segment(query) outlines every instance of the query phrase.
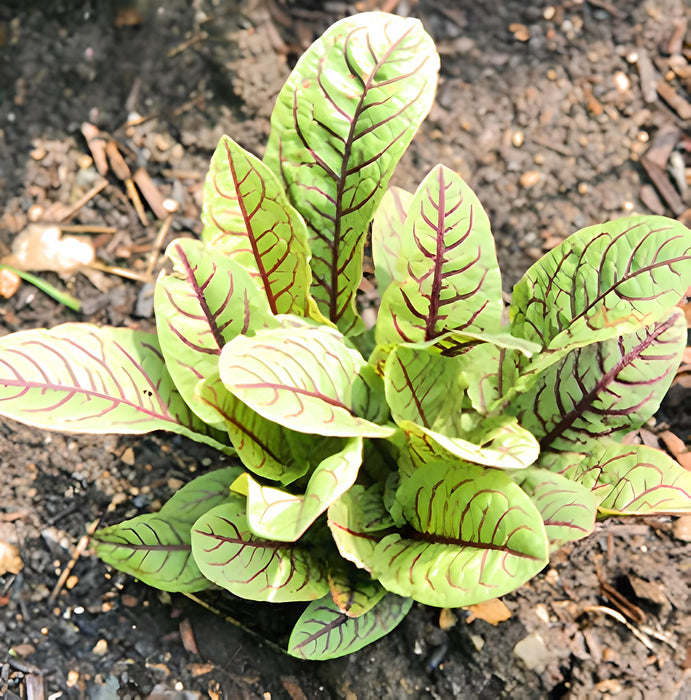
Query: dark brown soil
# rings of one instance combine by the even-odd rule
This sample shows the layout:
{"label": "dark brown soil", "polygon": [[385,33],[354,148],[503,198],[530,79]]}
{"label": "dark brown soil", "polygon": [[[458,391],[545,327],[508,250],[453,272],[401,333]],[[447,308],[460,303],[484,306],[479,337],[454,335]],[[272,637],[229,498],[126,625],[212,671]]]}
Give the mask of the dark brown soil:
{"label": "dark brown soil", "polygon": [[[0,696],[42,698],[343,698],[349,700],[416,698],[683,698],[689,695],[688,545],[673,535],[673,520],[667,517],[602,523],[588,540],[560,550],[540,576],[504,600],[513,616],[496,627],[456,609],[456,625],[441,629],[438,610],[417,606],[394,633],[351,657],[323,663],[301,663],[183,597],[163,595],[105,567],[88,550],[79,557],[65,586],[50,596],[88,526],[101,518],[110,523],[154,509],[194,474],[220,465],[219,456],[206,448],[169,435],[100,438],[43,433],[7,421],[0,426],[0,543],[18,544],[23,563],[21,573],[0,575]],[[411,189],[436,161],[457,169],[478,193],[493,223],[507,291],[538,255],[575,229],[634,210],[684,216],[690,200],[669,201],[656,195],[638,160],[659,134],[669,132],[677,150],[688,158],[688,124],[656,94],[631,60],[645,53],[661,76],[669,71],[670,40],[690,14],[683,0],[567,0],[563,2],[400,0],[398,9],[421,17],[442,52],[442,75],[436,107],[395,175],[395,183]],[[185,232],[198,233],[202,180],[212,151],[222,132],[261,155],[275,96],[301,48],[343,12],[389,4],[382,1],[317,3],[273,0],[273,13],[261,2],[231,3],[214,0],[10,2],[0,6],[0,183],[1,199],[0,254],[31,219],[54,220],[98,181],[80,127],[85,120],[116,137],[132,168],[143,166],[163,193],[181,204],[167,239]],[[62,280],[50,272],[44,277],[69,289],[86,304],[83,314],[72,313],[28,285],[0,305],[0,333],[74,320],[152,328],[147,286],[101,272]],[[158,226],[141,224],[121,182],[110,174],[108,185],[69,221],[116,228],[96,240],[102,262],[143,273]],[[277,609],[242,603],[227,613],[251,626],[277,630]],[[688,441],[689,392],[676,389],[664,419]],[[642,611],[623,621],[611,615],[620,605],[603,595],[603,583]],[[670,83],[688,103],[683,81],[670,74]]]}

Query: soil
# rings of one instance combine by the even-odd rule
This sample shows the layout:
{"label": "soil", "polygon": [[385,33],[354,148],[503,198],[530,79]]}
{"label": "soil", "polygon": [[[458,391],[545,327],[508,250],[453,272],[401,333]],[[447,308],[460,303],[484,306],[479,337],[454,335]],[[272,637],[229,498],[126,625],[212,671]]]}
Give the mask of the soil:
{"label": "soil", "polygon": [[[531,262],[573,230],[635,210],[688,218],[689,199],[662,166],[655,189],[640,158],[653,144],[688,159],[688,72],[668,73],[689,45],[682,42],[690,8],[681,0],[565,0],[561,2],[418,0],[309,3],[294,0],[236,3],[215,0],[10,2],[0,6],[0,188],[3,192],[0,254],[31,221],[60,221],[79,198],[100,182],[80,127],[86,120],[116,139],[131,168],[144,167],[161,193],[180,204],[163,244],[178,234],[198,234],[202,183],[210,155],[223,132],[261,156],[274,98],[299,52],[333,20],[358,9],[388,6],[422,18],[442,53],[442,75],[436,105],[399,168],[393,182],[411,190],[430,166],[440,161],[460,172],[477,192],[492,220],[507,292]],[[245,624],[239,627],[180,595],[166,596],[106,567],[87,549],[77,556],[66,580],[57,585],[90,525],[102,519],[108,524],[155,508],[193,475],[222,464],[213,450],[170,435],[86,437],[49,434],[6,421],[0,425],[0,543],[17,545],[24,568],[0,575],[0,696],[8,698],[345,698],[681,698],[691,696],[689,637],[688,537],[671,517],[606,521],[589,539],[557,551],[541,575],[504,599],[511,618],[494,625],[462,609],[440,619],[440,610],[417,606],[395,632],[350,657],[322,663],[300,663],[250,631],[277,627],[275,607],[234,603],[229,614]],[[152,329],[150,285],[94,270],[87,276],[40,273],[84,302],[83,312],[75,314],[27,284],[0,305],[0,333],[76,320]],[[144,276],[159,224],[141,222],[121,181],[109,172],[106,186],[70,217],[69,223],[114,228],[93,238],[100,262]],[[688,444],[691,412],[688,389],[676,385],[652,429],[669,426]],[[654,74],[665,77],[679,100],[660,99]]]}

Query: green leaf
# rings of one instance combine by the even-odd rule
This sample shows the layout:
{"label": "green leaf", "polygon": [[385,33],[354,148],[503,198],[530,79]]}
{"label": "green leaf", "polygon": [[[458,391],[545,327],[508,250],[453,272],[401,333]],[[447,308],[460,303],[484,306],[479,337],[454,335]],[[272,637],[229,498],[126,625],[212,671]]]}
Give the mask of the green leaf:
{"label": "green leaf", "polygon": [[194,415],[176,389],[166,368],[155,335],[124,328],[97,327],[89,324],[62,324],[50,330],[41,329],[18,332],[0,338],[0,414],[39,428],[82,433],[123,433],[138,434],[158,430],[169,430],[227,451],[225,437],[211,430]]}
{"label": "green leaf", "polygon": [[539,447],[534,437],[513,419],[507,417],[476,423],[480,416],[469,416],[467,421],[462,412],[464,395],[470,381],[476,382],[480,391],[492,392],[492,383],[482,385],[483,376],[476,373],[484,359],[492,359],[491,350],[485,358],[473,353],[451,358],[442,356],[430,348],[400,345],[389,354],[384,368],[386,395],[394,420],[406,433],[413,453],[423,462],[435,458],[458,458],[487,466],[513,469],[526,467],[537,459]]}
{"label": "green leaf", "polygon": [[533,265],[514,288],[511,309],[511,333],[538,343],[544,348],[557,349],[576,343],[603,340],[654,322],[676,305],[685,291],[691,278],[691,232],[679,222],[661,216],[632,216],[579,230]]}
{"label": "green leaf", "polygon": [[412,342],[429,341],[451,330],[499,332],[502,308],[500,275],[488,218],[478,199],[460,176],[439,164],[426,177],[418,188],[410,205],[401,236],[401,257],[394,272],[393,282],[384,292],[376,327],[376,343]]}
{"label": "green leaf", "polygon": [[362,276],[362,253],[365,234],[396,164],[432,105],[440,61],[433,42],[417,20],[375,12],[358,14],[333,24],[301,57],[279,95],[272,115],[270,136],[264,160],[280,177],[293,204],[306,220],[312,253],[313,295],[322,313],[346,333],[362,329],[354,307],[354,296]]}
{"label": "green leaf", "polygon": [[597,500],[600,513],[607,515],[646,515],[658,513],[691,513],[691,474],[663,452],[643,445],[623,445],[607,440],[600,440],[593,443],[589,454],[583,459],[563,468],[562,475],[583,485],[592,490]]}
{"label": "green leaf", "polygon": [[212,509],[198,519],[192,529],[192,552],[199,569],[210,580],[234,594],[245,599],[270,602],[282,602],[316,600],[327,594],[329,589],[323,561],[317,552],[303,541],[296,543],[282,543],[256,537],[251,531],[247,522],[244,497],[231,494],[227,502]]}
{"label": "green leaf", "polygon": [[211,248],[236,260],[252,274],[258,288],[265,291],[270,309],[274,314],[291,313],[301,316],[307,315],[310,307],[309,292],[311,277],[306,227],[302,218],[290,203],[274,172],[257,158],[243,149],[227,136],[223,136],[212,158],[204,189],[204,201],[202,216],[204,227],[202,238]]}
{"label": "green leaf", "polygon": [[172,274],[162,274],[157,281],[154,298],[158,337],[168,370],[185,401],[202,420],[219,428],[223,428],[214,412],[198,399],[195,389],[199,381],[217,371],[220,354],[224,344],[239,334],[247,334],[257,329],[272,324],[273,318],[266,297],[256,287],[250,275],[237,261],[212,253],[202,242],[191,239],[174,240],[165,252],[174,265]]}
{"label": "green leaf", "polygon": [[492,421],[489,425],[491,429],[481,437],[482,432],[481,428],[469,434],[466,439],[456,436],[450,436],[409,421],[399,420],[398,424],[405,431],[414,463],[419,465],[432,459],[463,460],[476,464],[503,469],[523,469],[534,463],[539,453],[539,445],[533,436],[513,419],[507,416],[500,416],[497,422]]}
{"label": "green leaf", "polygon": [[215,411],[219,420],[223,421],[238,457],[245,467],[262,478],[280,482],[284,485],[292,483],[307,473],[324,459],[338,451],[343,439],[336,437],[325,437],[296,432],[264,418],[250,408],[227,390],[216,373],[197,384],[197,392],[201,401]]}
{"label": "green leaf", "polygon": [[243,470],[239,468],[226,468],[198,477],[175,494],[163,507],[159,513],[144,514],[118,524],[97,531],[92,540],[98,555],[102,560],[118,569],[162,590],[180,592],[195,592],[209,587],[210,583],[200,572],[191,554],[190,531],[193,524],[202,514],[225,501],[229,496],[229,486]]}
{"label": "green leaf", "polygon": [[389,354],[384,367],[384,377],[386,396],[393,417],[399,424],[403,420],[411,421],[430,429],[440,417],[444,419],[449,415],[460,412],[463,398],[467,384],[462,372],[464,363],[462,358],[446,358],[431,348],[400,345]]}
{"label": "green leaf", "polygon": [[278,541],[292,542],[300,538],[311,524],[337,499],[352,486],[357,476],[362,459],[363,439],[356,437],[348,440],[342,450],[325,458],[316,468],[310,477],[304,495],[292,494],[272,486],[263,486],[250,476],[245,474],[247,493],[247,516],[250,528],[258,536]]}
{"label": "green leaf", "polygon": [[403,260],[403,248],[401,234],[413,194],[395,186],[389,186],[384,195],[376,211],[372,224],[372,252],[378,289],[381,297],[395,276],[396,266],[399,260]]}
{"label": "green leaf", "polygon": [[359,484],[352,487],[328,508],[328,525],[341,556],[359,567],[372,572],[371,566],[377,544],[388,531],[393,531],[394,521],[384,505],[382,489],[378,484],[368,489]]}
{"label": "green leaf", "polygon": [[513,479],[529,495],[541,514],[552,550],[557,549],[565,543],[585,537],[593,531],[597,512],[597,505],[595,497],[586,487],[552,471],[530,466],[527,470],[514,472]]}
{"label": "green leaf", "polygon": [[512,591],[534,575],[547,563],[548,541],[540,514],[527,495],[502,471],[462,463],[434,462],[416,470],[398,489],[396,497],[410,526],[398,532],[384,533],[364,532],[350,524],[330,524],[333,533],[337,528],[341,539],[348,539],[365,565],[387,590],[433,606],[454,607],[478,603]]}
{"label": "green leaf", "polygon": [[329,574],[329,585],[332,599],[340,611],[351,618],[359,617],[367,612],[386,595],[386,590],[366,572],[356,567],[339,557],[331,566]]}
{"label": "green leaf", "polygon": [[360,370],[367,364],[358,352],[349,348],[338,331],[324,326],[260,331],[253,337],[239,336],[225,346],[221,356],[220,376],[227,389],[260,415],[285,427],[296,431],[328,436],[388,437],[394,429],[370,422],[352,413],[354,387]]}
{"label": "green leaf", "polygon": [[620,436],[640,426],[655,413],[670,384],[686,343],[686,324],[682,313],[677,310],[664,320],[629,334],[572,350],[541,374],[532,388],[509,405],[505,410],[518,417],[519,423],[539,439],[542,449],[588,451],[592,440],[606,436]]}
{"label": "green leaf", "polygon": [[299,619],[294,628],[288,644],[288,653],[293,656],[309,660],[323,660],[340,657],[353,652],[379,639],[390,632],[402,621],[412,606],[412,600],[394,595],[389,593],[369,611],[358,617],[354,618],[344,615],[329,596],[311,603]]}

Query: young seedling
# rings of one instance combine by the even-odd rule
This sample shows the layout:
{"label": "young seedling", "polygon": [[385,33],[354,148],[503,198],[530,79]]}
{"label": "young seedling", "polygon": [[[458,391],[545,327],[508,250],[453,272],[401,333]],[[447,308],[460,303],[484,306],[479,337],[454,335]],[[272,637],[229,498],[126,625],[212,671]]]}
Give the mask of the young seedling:
{"label": "young seedling", "polygon": [[[336,23],[302,56],[278,98],[263,162],[225,136],[212,159],[205,187],[202,240],[176,239],[166,251],[173,268],[156,282],[156,334],[75,323],[0,338],[0,413],[32,425],[65,431],[137,433],[168,429],[235,455],[234,465],[203,475],[180,490],[162,509],[98,531],[93,541],[106,562],[160,589],[192,593],[215,585],[247,600],[308,603],[288,642],[288,654],[321,660],[353,652],[392,630],[416,601],[445,608],[473,604],[513,591],[547,565],[550,550],[591,533],[597,516],[684,512],[691,508],[691,475],[662,453],[647,447],[623,445],[620,438],[650,419],[668,388],[685,346],[686,325],[677,304],[691,280],[691,233],[678,222],[658,216],[633,216],[580,230],[536,263],[516,286],[505,326],[499,272],[488,217],[471,189],[456,173],[440,165],[432,169],[414,193],[386,187],[392,171],[432,104],[439,62],[432,41],[416,20],[369,12]],[[372,244],[381,304],[375,328],[365,329],[356,305],[365,239],[372,221]]]}

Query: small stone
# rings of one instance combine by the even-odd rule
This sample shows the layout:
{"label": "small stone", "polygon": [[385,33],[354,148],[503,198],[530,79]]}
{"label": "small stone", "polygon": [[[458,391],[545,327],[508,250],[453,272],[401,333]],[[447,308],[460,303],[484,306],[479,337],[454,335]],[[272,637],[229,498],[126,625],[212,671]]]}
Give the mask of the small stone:
{"label": "small stone", "polygon": [[682,541],[688,542],[691,541],[691,515],[683,515],[674,522],[672,531],[674,537]]}
{"label": "small stone", "polygon": [[121,456],[121,461],[125,464],[129,466],[133,466],[135,462],[134,452],[132,447],[127,447]]}
{"label": "small stone", "polygon": [[75,686],[79,680],[79,673],[75,670],[69,670],[67,676],[66,685],[71,688]]}
{"label": "small stone", "polygon": [[19,289],[21,285],[21,278],[17,274],[10,270],[6,269],[0,269],[0,296],[7,298],[12,297]]}
{"label": "small stone", "polygon": [[511,136],[511,140],[514,147],[518,148],[522,146],[524,142],[524,135],[522,131],[514,131]]}
{"label": "small stone", "polygon": [[539,171],[531,170],[523,173],[519,180],[519,185],[525,189],[531,188],[538,184],[541,178],[541,174]]}
{"label": "small stone", "polygon": [[104,639],[100,639],[94,646],[91,652],[98,656],[103,656],[107,653],[108,649],[108,642]]}
{"label": "small stone", "polygon": [[516,656],[531,670],[538,672],[544,671],[550,659],[550,655],[545,643],[540,634],[534,632],[529,635],[517,643],[513,651]]}
{"label": "small stone", "polygon": [[517,40],[523,42],[527,42],[530,38],[530,33],[528,28],[526,25],[518,23],[514,23],[509,26],[509,29]]}

